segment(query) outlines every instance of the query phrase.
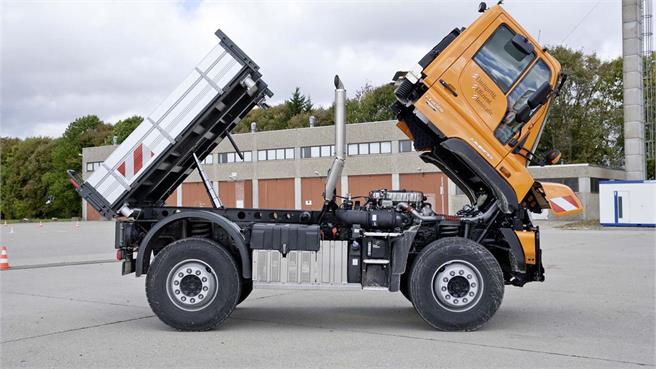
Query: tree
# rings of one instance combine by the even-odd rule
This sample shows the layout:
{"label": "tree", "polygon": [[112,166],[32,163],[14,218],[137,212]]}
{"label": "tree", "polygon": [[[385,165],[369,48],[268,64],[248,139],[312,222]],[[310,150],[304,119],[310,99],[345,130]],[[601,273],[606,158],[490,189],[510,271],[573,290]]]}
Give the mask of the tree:
{"label": "tree", "polygon": [[63,217],[79,216],[81,211],[81,200],[68,181],[66,170],[71,169],[81,173],[81,156],[82,148],[103,145],[111,134],[112,127],[102,121],[95,115],[88,115],[77,119],[70,124],[61,138],[57,139],[51,155],[52,159],[52,170],[43,177],[48,185],[49,194],[53,199],[51,205],[52,211]]}
{"label": "tree", "polygon": [[312,109],[312,103],[310,97],[303,96],[300,92],[300,88],[296,87],[289,100],[285,101],[285,105],[287,109],[288,119],[298,114],[306,112],[310,112]]}
{"label": "tree", "polygon": [[561,92],[553,101],[549,117],[537,150],[540,155],[555,147],[562,151],[562,160],[567,163],[592,163],[610,166],[621,166],[623,158],[623,113],[622,109],[623,99],[622,62],[620,58],[606,62],[599,60],[595,54],[589,55],[563,47],[552,48],[550,53],[560,61],[564,73],[568,74],[568,80]]}
{"label": "tree", "polygon": [[111,135],[109,135],[105,141],[106,144],[113,144],[113,137],[116,137],[117,141],[117,144],[120,144],[143,122],[144,118],[140,116],[135,115],[125,119],[117,121],[112,128]]}
{"label": "tree", "polygon": [[45,137],[36,137],[23,140],[2,138],[2,165],[1,169],[2,175],[2,200],[0,207],[3,218],[17,218],[48,217],[57,213],[46,204],[49,190],[45,178],[48,173],[52,171],[52,163],[50,159],[55,143],[53,139]]}

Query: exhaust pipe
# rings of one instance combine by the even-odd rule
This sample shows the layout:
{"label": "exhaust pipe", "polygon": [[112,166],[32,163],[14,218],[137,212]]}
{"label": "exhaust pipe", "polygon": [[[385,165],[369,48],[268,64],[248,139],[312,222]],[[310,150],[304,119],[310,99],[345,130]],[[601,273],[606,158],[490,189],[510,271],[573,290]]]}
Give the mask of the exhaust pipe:
{"label": "exhaust pipe", "polygon": [[337,181],[340,180],[345,161],[346,151],[345,152],[346,140],[346,124],[345,120],[346,98],[346,91],[343,84],[338,75],[336,75],[334,80],[335,86],[335,158],[329,171],[324,194],[325,202],[328,203],[334,201],[335,197],[335,192]]}

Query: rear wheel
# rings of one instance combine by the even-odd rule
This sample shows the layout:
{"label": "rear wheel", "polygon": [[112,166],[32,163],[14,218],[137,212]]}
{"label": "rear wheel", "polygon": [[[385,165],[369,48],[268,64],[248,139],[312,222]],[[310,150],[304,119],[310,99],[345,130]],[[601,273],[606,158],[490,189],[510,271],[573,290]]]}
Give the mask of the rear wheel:
{"label": "rear wheel", "polygon": [[409,270],[405,272],[407,273],[402,274],[400,278],[400,291],[405,298],[412,303],[409,290],[409,280],[408,275],[410,274]]}
{"label": "rear wheel", "polygon": [[241,282],[242,282],[241,287],[241,292],[237,305],[241,304],[245,299],[249,296],[253,289],[253,283],[252,279],[242,279]]}
{"label": "rear wheel", "polygon": [[218,244],[210,240],[199,238],[187,238],[173,243],[164,248],[155,258],[148,272],[146,283],[146,292],[151,309],[163,322],[176,329],[190,331],[200,331],[215,328],[225,321],[234,309],[240,296],[240,277],[237,265],[230,253]]}
{"label": "rear wheel", "polygon": [[426,246],[415,260],[411,271],[409,288],[411,300],[419,314],[428,324],[437,329],[451,331],[467,331],[476,330],[493,316],[501,304],[504,290],[502,270],[493,255],[481,245],[468,239],[454,237],[437,240]]}

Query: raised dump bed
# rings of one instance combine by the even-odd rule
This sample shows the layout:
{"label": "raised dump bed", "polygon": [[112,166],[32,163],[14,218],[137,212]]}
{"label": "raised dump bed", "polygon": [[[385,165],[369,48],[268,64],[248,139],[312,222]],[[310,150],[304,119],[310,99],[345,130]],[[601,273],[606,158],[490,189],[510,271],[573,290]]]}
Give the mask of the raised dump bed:
{"label": "raised dump bed", "polygon": [[258,66],[219,29],[216,34],[220,41],[201,61],[182,82],[126,139],[84,183],[72,172],[68,172],[79,193],[107,219],[121,213],[127,216],[133,207],[160,205],[194,169],[194,153],[201,160],[215,148],[219,143],[251,109],[272,95],[258,70]]}

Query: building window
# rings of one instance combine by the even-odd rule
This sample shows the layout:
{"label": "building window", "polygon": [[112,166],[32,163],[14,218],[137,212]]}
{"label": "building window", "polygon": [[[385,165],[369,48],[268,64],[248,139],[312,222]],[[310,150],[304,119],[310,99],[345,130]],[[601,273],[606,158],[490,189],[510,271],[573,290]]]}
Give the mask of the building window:
{"label": "building window", "polygon": [[413,144],[414,143],[410,140],[400,140],[399,143],[399,152],[411,152],[415,151]]}
{"label": "building window", "polygon": [[294,159],[295,154],[293,148],[283,148],[279,149],[258,150],[258,161],[273,160],[285,160]]}
{"label": "building window", "polygon": [[391,153],[391,141],[385,141],[383,142],[373,142],[365,143],[349,144],[347,148],[347,153],[349,156],[362,155],[367,155],[386,154]]}
{"label": "building window", "polygon": [[246,151],[241,153],[245,156],[243,161],[236,152],[224,153],[219,153],[218,156],[218,163],[224,164],[225,163],[232,163],[251,162],[252,160],[252,152],[250,151]]}
{"label": "building window", "polygon": [[93,172],[99,168],[101,166],[102,162],[87,162],[86,165],[86,171],[89,172]]}
{"label": "building window", "polygon": [[201,164],[208,165],[214,164],[213,163],[213,154],[209,153],[201,162]]}
{"label": "building window", "polygon": [[334,145],[324,145],[322,146],[301,147],[300,150],[301,154],[301,158],[305,159],[310,158],[314,158],[327,157],[334,156],[335,152],[335,148]]}
{"label": "building window", "polygon": [[578,177],[569,177],[567,178],[540,178],[540,181],[548,182],[557,183],[563,184],[569,187],[575,192],[579,192],[579,186]]}
{"label": "building window", "polygon": [[590,192],[593,193],[599,193],[599,183],[602,181],[606,181],[609,179],[603,178],[596,178],[592,177],[594,178],[590,178]]}

